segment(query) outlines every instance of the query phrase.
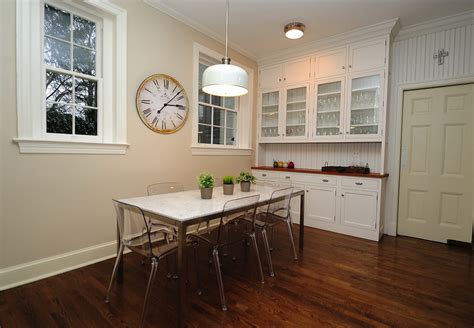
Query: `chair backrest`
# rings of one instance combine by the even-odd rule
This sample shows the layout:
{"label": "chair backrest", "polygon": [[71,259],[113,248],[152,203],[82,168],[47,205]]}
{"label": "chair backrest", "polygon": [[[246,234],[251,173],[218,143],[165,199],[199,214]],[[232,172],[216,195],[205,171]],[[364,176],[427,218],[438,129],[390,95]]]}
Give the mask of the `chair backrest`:
{"label": "chair backrest", "polygon": [[254,195],[231,200],[228,201],[224,204],[220,221],[217,233],[217,244],[222,242],[222,238],[223,227],[228,224],[235,220],[244,216],[247,218],[251,218],[252,229],[254,229],[255,217],[260,197],[260,195]]}
{"label": "chair backrest", "polygon": [[150,221],[146,219],[142,210],[138,207],[126,204],[113,200],[113,202],[117,217],[117,223],[119,228],[120,240],[126,247],[133,251],[148,257],[158,256],[161,254],[155,254],[153,251],[153,243],[161,240],[163,236],[161,232],[152,232]]}
{"label": "chair backrest", "polygon": [[268,203],[267,213],[273,214],[282,217],[287,218],[290,213],[290,206],[291,198],[293,190],[293,187],[289,186],[285,186],[287,187],[280,188],[272,192],[269,204]]}
{"label": "chair backrest", "polygon": [[176,182],[163,182],[161,183],[157,183],[149,185],[147,188],[148,195],[156,195],[170,193],[185,191],[184,190],[183,184]]}

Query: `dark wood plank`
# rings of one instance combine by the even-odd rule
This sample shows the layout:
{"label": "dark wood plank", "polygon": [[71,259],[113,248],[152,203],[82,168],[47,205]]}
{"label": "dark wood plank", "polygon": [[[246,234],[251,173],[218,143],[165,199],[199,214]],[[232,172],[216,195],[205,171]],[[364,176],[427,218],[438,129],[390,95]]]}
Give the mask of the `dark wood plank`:
{"label": "dark wood plank", "polygon": [[336,172],[323,171],[319,169],[293,168],[295,169],[285,168],[276,168],[269,166],[255,166],[251,169],[260,170],[266,170],[277,171],[288,172],[305,173],[314,174],[335,175],[346,176],[359,177],[374,178],[378,178],[382,179],[388,177],[390,174],[372,173],[365,174],[361,173]]}
{"label": "dark wood plank", "polygon": [[[378,243],[305,227],[305,247],[298,261],[293,261],[286,233],[283,226],[275,230],[275,242],[273,256],[276,278],[269,278],[264,253],[261,254],[267,283],[260,285],[254,256],[251,249],[238,244],[227,251],[238,256],[234,262],[231,255],[223,258],[223,273],[229,309],[226,313],[220,310],[218,290],[214,272],[207,260],[208,251],[204,248],[199,249],[199,265],[204,287],[203,295],[197,296],[194,261],[189,261],[185,326],[192,327],[415,327],[472,327],[474,323],[474,258],[471,250],[404,237],[385,237]],[[136,327],[139,321],[150,264],[141,265],[141,257],[133,254],[124,255],[125,271],[123,284],[114,284],[110,305],[103,302],[114,261],[112,259],[6,291],[0,292],[0,326],[5,327]],[[151,298],[147,321],[147,326],[176,327],[178,281],[166,279],[166,265],[161,265]]]}

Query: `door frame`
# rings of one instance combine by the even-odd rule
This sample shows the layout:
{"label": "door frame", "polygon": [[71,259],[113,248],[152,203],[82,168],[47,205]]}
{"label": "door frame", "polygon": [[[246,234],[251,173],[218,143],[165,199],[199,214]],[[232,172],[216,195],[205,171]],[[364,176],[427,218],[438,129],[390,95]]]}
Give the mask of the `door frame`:
{"label": "door frame", "polygon": [[[387,232],[390,235],[398,236],[398,223],[399,207],[400,185],[401,154],[403,113],[404,95],[404,91],[410,91],[424,89],[446,87],[458,85],[474,83],[474,76],[467,76],[469,77],[441,80],[435,80],[420,82],[399,84],[397,90],[398,95],[392,95],[397,98],[396,115],[396,133],[394,143],[395,141],[395,159],[394,157],[395,166],[394,171],[390,177],[396,181],[396,186],[393,187],[393,194],[389,201],[393,204],[397,204],[392,209],[390,214],[393,219],[392,222],[386,222],[385,226],[392,230]],[[474,220],[472,223],[472,233],[473,237],[472,242],[472,246],[474,249]]]}

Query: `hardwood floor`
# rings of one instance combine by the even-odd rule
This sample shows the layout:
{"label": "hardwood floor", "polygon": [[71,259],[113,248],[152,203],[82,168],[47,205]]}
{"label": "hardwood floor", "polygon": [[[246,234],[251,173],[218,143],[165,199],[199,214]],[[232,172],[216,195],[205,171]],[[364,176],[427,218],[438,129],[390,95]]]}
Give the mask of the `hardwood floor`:
{"label": "hardwood floor", "polygon": [[[251,248],[244,254],[244,248],[239,245],[228,252],[237,255],[235,263],[230,256],[223,259],[224,282],[229,309],[225,314],[220,309],[218,290],[214,272],[207,262],[207,251],[202,249],[200,255],[200,271],[205,289],[202,296],[197,296],[194,274],[189,275],[186,325],[190,327],[356,327],[386,326],[407,327],[474,327],[474,273],[473,254],[471,250],[404,237],[384,237],[380,244],[315,229],[306,228],[305,248],[299,261],[293,262],[285,230],[275,231],[275,249],[273,253],[276,278],[266,277],[266,284],[260,285]],[[18,327],[134,327],[138,325],[150,265],[141,266],[141,257],[131,254],[125,256],[125,276],[123,285],[114,285],[110,304],[105,304],[104,299],[114,260],[106,261],[6,291],[0,292],[0,324],[1,328]],[[176,281],[166,279],[166,265],[161,262],[147,317],[147,326],[173,327],[176,321],[175,310]],[[267,274],[266,260],[262,248],[261,257]],[[188,261],[193,271],[193,261]]]}

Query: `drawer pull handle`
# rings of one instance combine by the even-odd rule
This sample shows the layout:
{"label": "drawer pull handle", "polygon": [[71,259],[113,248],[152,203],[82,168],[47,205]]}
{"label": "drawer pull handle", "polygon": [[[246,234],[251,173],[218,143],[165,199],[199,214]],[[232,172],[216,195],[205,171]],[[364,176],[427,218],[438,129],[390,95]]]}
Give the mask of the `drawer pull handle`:
{"label": "drawer pull handle", "polygon": [[266,174],[262,174],[263,177],[266,177],[268,175]]}
{"label": "drawer pull handle", "polygon": [[360,186],[364,184],[361,182],[356,182],[355,184]]}
{"label": "drawer pull handle", "polygon": [[328,179],[324,179],[321,181],[325,182],[329,182],[329,180]]}
{"label": "drawer pull handle", "polygon": [[285,176],[286,179],[290,179],[292,177],[288,176]]}

